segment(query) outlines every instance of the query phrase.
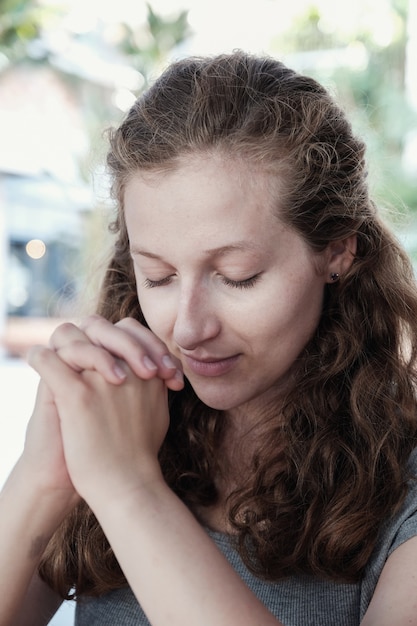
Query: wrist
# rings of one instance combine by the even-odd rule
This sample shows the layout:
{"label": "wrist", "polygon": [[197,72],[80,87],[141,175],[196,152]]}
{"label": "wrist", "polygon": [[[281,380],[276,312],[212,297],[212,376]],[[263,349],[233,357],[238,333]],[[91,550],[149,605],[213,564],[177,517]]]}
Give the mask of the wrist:
{"label": "wrist", "polygon": [[129,511],[138,506],[144,506],[155,497],[168,492],[172,493],[165,481],[158,462],[156,460],[155,464],[151,463],[145,469],[141,463],[141,470],[135,472],[133,467],[129,472],[108,478],[101,482],[100,486],[97,485],[89,490],[89,494],[82,495],[99,520],[108,515],[116,512]]}
{"label": "wrist", "polygon": [[10,576],[10,585],[15,594],[23,593],[52,536],[70,509],[67,498],[60,499],[49,493],[45,493],[32,489],[33,484],[28,481],[26,473],[21,471],[21,466],[17,465],[13,470],[0,493],[0,535],[2,539],[0,543],[0,559],[3,568]]}
{"label": "wrist", "polygon": [[25,461],[23,455],[17,462],[11,472],[5,484],[4,490],[9,491],[14,495],[16,499],[25,504],[28,509],[33,508],[40,512],[44,511],[45,515],[51,522],[53,528],[77,505],[81,498],[71,486],[70,488],[51,485],[50,479],[45,479],[33,470]]}

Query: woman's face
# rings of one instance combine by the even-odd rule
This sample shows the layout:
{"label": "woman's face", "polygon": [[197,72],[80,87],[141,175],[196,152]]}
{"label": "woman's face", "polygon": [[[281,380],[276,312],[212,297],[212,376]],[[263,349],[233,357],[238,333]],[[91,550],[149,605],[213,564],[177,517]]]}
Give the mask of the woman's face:
{"label": "woman's face", "polygon": [[261,406],[270,396],[273,389],[282,388],[294,361],[313,334],[320,318],[325,283],[329,281],[329,269],[325,252],[320,257],[309,249],[299,235],[282,223],[272,211],[271,193],[267,185],[267,175],[253,174],[242,164],[213,157],[194,157],[172,172],[137,175],[128,182],[125,194],[125,214],[141,307],[150,328],[182,363],[184,372],[200,399],[210,407],[228,410]]}

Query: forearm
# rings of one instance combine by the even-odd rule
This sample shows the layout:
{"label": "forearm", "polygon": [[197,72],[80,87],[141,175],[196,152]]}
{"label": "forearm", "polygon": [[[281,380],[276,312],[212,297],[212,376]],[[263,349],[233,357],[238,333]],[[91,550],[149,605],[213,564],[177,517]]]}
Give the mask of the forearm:
{"label": "forearm", "polygon": [[[2,599],[0,603],[0,626],[8,626],[21,621],[16,622],[17,616],[24,613],[24,602],[41,557],[50,538],[65,514],[66,510],[65,503],[49,496],[39,496],[29,482],[28,477],[19,462],[13,470],[0,495],[0,574]],[[35,621],[36,617],[32,615],[32,624],[43,622]]]}
{"label": "forearm", "polygon": [[135,594],[153,626],[193,626],[197,624],[201,626],[258,626],[280,626],[280,624],[246,586],[182,502],[174,495],[164,483],[159,482],[155,489],[146,488],[126,503],[101,502],[96,506],[96,513]]}

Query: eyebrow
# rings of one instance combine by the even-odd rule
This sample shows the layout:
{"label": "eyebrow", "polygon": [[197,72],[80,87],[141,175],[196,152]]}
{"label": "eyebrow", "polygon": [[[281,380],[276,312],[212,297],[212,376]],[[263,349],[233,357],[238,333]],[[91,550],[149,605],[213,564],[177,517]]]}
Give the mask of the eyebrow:
{"label": "eyebrow", "polygon": [[[260,252],[262,248],[259,245],[249,241],[238,241],[231,244],[203,251],[204,254],[215,257],[222,256],[238,251]],[[131,254],[144,256],[152,259],[163,260],[161,256],[137,247],[131,247]]]}

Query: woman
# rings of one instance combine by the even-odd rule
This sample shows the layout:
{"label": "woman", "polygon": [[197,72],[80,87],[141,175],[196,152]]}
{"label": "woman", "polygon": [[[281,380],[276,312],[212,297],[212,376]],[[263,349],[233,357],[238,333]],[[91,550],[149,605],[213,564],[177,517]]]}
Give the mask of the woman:
{"label": "woman", "polygon": [[112,137],[108,160],[118,212],[114,224],[116,239],[96,314],[77,327],[65,324],[54,333],[49,348],[33,348],[29,360],[42,379],[24,450],[1,496],[1,551],[3,602],[0,624],[46,624],[63,597],[77,597],[77,624],[228,625],[416,625],[417,524],[415,371],[417,336],[417,294],[408,258],[380,220],[368,194],[363,143],[355,137],[343,113],[321,86],[270,58],[256,58],[239,52],[214,58],[188,59],[173,64],[137,102]]}

